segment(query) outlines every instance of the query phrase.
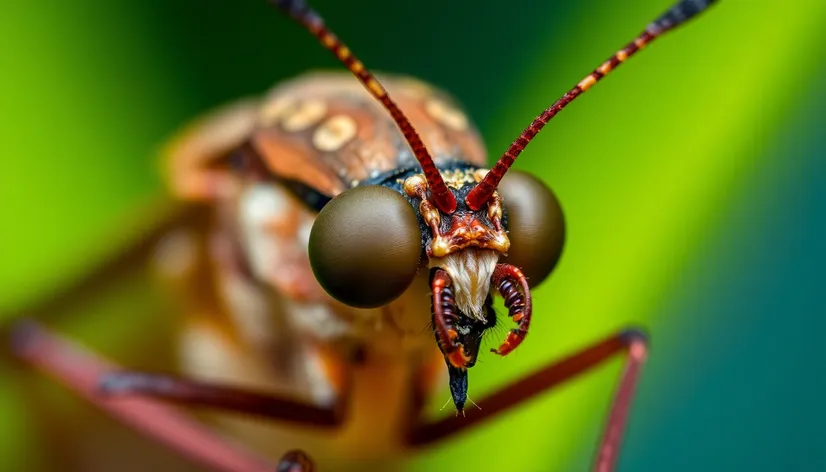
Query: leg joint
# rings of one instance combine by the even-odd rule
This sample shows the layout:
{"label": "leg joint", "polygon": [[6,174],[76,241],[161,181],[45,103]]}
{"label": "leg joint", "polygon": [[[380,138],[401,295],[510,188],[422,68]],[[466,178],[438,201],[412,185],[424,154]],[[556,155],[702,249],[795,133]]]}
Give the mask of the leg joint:
{"label": "leg joint", "polygon": [[622,332],[621,330],[619,337],[623,344],[629,347],[635,344],[641,344],[646,348],[650,347],[650,336],[644,328],[636,326],[626,327]]}

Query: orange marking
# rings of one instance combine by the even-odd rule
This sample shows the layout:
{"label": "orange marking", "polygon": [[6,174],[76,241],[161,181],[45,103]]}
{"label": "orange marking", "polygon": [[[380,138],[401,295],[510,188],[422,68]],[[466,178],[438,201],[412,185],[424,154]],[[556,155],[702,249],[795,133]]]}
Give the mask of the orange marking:
{"label": "orange marking", "polygon": [[518,323],[523,319],[524,315],[524,313],[519,313],[515,315],[512,318],[514,322]]}
{"label": "orange marking", "polygon": [[611,63],[610,61],[605,61],[602,65],[601,64],[597,70],[604,75],[608,74],[612,69]]}
{"label": "orange marking", "polygon": [[448,331],[448,337],[450,341],[453,341],[458,338],[458,334],[456,330],[451,329],[449,330]]}
{"label": "orange marking", "polygon": [[628,55],[624,50],[620,50],[616,55],[619,61],[622,62],[626,60],[628,56]]}
{"label": "orange marking", "polygon": [[498,347],[500,348],[491,349],[491,353],[492,352],[498,355],[503,356],[507,355],[510,351],[508,343],[503,343],[503,344]]}
{"label": "orange marking", "polygon": [[366,85],[373,94],[379,97],[383,97],[387,95],[387,93],[383,86],[375,79],[372,78],[368,80]]}
{"label": "orange marking", "polygon": [[458,368],[465,368],[470,358],[464,354],[464,350],[461,343],[456,350],[449,353],[445,356],[452,366]]}
{"label": "orange marking", "polygon": [[510,332],[503,343],[502,343],[498,349],[492,349],[492,353],[493,352],[499,355],[504,356],[508,354],[514,350],[521,342],[524,338],[512,332]]}
{"label": "orange marking", "polygon": [[336,393],[341,393],[345,389],[346,379],[346,371],[340,358],[333,349],[322,345],[317,345],[316,350],[318,358],[325,376]]}
{"label": "orange marking", "polygon": [[586,78],[579,82],[578,86],[584,91],[585,91],[597,82],[597,79],[592,75],[588,75]]}
{"label": "orange marking", "polygon": [[321,38],[320,38],[323,45],[329,49],[333,48],[336,44],[337,43],[336,38],[329,33],[325,32]]}
{"label": "orange marking", "polygon": [[348,47],[344,46],[342,46],[338,49],[337,54],[338,58],[343,61],[347,59],[347,58],[351,56],[351,52]]}

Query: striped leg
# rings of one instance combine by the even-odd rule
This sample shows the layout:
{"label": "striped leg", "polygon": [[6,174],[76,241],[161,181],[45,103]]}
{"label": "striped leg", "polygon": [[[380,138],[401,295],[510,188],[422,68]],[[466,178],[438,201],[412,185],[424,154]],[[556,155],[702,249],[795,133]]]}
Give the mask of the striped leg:
{"label": "striped leg", "polygon": [[684,23],[714,4],[718,0],[682,0],[654,21],[634,40],[617,52],[539,115],[520,135],[510,146],[485,177],[466,197],[466,202],[471,209],[478,210],[485,205],[512,164],[530,142],[552,118],[575,99],[629,58],[654,40],[670,30]]}
{"label": "striped leg", "polygon": [[449,190],[424,143],[405,114],[391,98],[385,89],[375,77],[338,37],[326,26],[320,15],[303,0],[270,0],[270,2],[301,25],[317,38],[323,46],[335,55],[342,63],[386,109],[401,131],[422,168],[430,190],[433,203],[444,213],[451,214],[457,208],[455,198]]}
{"label": "striped leg", "polygon": [[431,444],[463,431],[500,413],[517,406],[594,367],[622,352],[628,352],[628,357],[608,417],[593,468],[594,472],[612,472],[615,467],[635,387],[648,350],[646,336],[639,330],[629,329],[601,341],[569,357],[541,369],[485,397],[477,402],[480,409],[464,417],[450,417],[431,423],[419,423],[409,433],[408,442],[416,447]]}

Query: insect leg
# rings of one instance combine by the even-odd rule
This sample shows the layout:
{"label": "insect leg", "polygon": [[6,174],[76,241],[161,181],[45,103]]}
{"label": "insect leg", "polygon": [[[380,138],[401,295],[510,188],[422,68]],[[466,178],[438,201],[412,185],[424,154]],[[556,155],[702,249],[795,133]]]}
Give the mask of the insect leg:
{"label": "insect leg", "polygon": [[514,407],[596,366],[622,352],[628,352],[628,357],[603,432],[593,470],[600,472],[612,472],[615,466],[634,390],[648,351],[648,342],[645,333],[635,329],[629,329],[609,337],[570,356],[536,371],[490,394],[476,402],[481,409],[466,417],[450,417],[430,423],[415,422],[408,436],[408,443],[415,446],[426,445],[463,431],[476,424]]}
{"label": "insect leg", "polygon": [[172,403],[195,407],[205,407],[218,410],[266,417],[282,421],[317,426],[335,426],[341,423],[342,415],[339,407],[327,408],[314,406],[269,394],[217,384],[207,383],[181,377],[152,373],[127,371],[105,373],[100,379],[99,386],[101,394],[108,397],[148,397]]}
{"label": "insect leg", "polygon": [[[150,398],[132,396],[108,398],[100,393],[100,382],[101,376],[118,368],[92,353],[51,332],[44,327],[32,321],[22,321],[11,329],[12,347],[18,357],[57,380],[83,398],[122,422],[177,451],[188,458],[213,470],[225,472],[271,472],[274,467],[263,459],[237,445],[232,444],[175,409]],[[282,458],[276,470],[313,472],[312,462],[300,451],[291,451]]]}

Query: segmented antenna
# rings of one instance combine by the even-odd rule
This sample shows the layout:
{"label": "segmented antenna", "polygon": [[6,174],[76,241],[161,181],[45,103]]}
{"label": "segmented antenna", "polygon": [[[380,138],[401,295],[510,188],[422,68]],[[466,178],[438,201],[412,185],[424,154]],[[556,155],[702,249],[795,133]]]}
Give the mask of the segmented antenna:
{"label": "segmented antenna", "polygon": [[486,176],[466,197],[466,202],[471,209],[478,210],[485,204],[492,195],[499,183],[518,156],[529,143],[552,118],[576,98],[630,57],[662,34],[684,23],[716,2],[718,0],[682,0],[650,24],[642,34],[612,56],[548,108],[531,123],[512,144]]}
{"label": "segmented antenna", "polygon": [[451,214],[456,208],[456,200],[445,184],[432,158],[421,139],[410,122],[397,105],[389,96],[386,90],[357,57],[327,28],[319,14],[308,5],[305,0],[270,0],[270,2],[279,8],[317,37],[323,46],[334,54],[362,83],[373,96],[377,98],[388,111],[402,132],[424,172],[431,194],[430,199],[442,213]]}

